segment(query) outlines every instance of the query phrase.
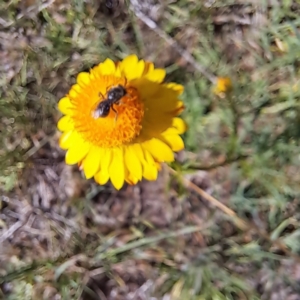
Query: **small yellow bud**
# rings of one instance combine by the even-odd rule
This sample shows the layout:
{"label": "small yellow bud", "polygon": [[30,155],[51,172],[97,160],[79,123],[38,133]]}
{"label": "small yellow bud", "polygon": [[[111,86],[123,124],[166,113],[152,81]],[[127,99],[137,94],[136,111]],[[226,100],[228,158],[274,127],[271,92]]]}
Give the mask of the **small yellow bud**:
{"label": "small yellow bud", "polygon": [[221,95],[229,93],[231,90],[232,92],[233,87],[231,79],[228,77],[219,77],[218,76],[217,81],[213,89],[213,92],[217,95]]}

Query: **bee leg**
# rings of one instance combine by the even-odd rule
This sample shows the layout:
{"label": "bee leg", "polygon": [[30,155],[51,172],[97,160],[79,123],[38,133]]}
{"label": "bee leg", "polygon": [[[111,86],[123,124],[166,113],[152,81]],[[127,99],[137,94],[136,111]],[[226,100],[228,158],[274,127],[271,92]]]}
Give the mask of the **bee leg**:
{"label": "bee leg", "polygon": [[113,106],[111,107],[112,109],[115,113],[115,122],[116,122],[118,117],[118,113],[114,108]]}

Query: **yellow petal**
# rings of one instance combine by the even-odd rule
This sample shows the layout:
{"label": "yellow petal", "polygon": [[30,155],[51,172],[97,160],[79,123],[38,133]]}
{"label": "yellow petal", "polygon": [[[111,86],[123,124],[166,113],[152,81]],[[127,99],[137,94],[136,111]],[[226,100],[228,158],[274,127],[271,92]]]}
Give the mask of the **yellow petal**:
{"label": "yellow petal", "polygon": [[76,91],[78,94],[82,92],[82,89],[80,85],[78,84],[76,84],[72,86],[72,90]]}
{"label": "yellow petal", "polygon": [[79,137],[76,131],[67,131],[62,134],[59,140],[59,144],[62,149],[66,150],[70,148],[73,144],[76,144],[76,142],[79,138]]}
{"label": "yellow petal", "polygon": [[128,166],[124,166],[126,167],[125,170],[125,180],[127,183],[131,185],[135,185],[139,180],[139,179],[129,172],[127,169]]}
{"label": "yellow petal", "polygon": [[143,75],[145,75],[150,72],[154,70],[154,64],[151,62],[146,61],[145,64],[144,72]]}
{"label": "yellow petal", "polygon": [[136,55],[131,55],[127,57],[120,63],[120,69],[121,71],[127,79],[128,80],[130,81],[141,77],[144,71],[145,66],[145,62],[142,60],[138,61],[138,59]]}
{"label": "yellow petal", "polygon": [[176,116],[182,113],[185,108],[184,103],[181,101],[177,101],[176,106],[176,107],[172,112],[173,115]]}
{"label": "yellow petal", "polygon": [[103,185],[107,183],[109,179],[109,175],[108,172],[103,172],[105,171],[101,170],[94,176],[95,181],[101,185]]}
{"label": "yellow petal", "polygon": [[116,69],[115,64],[111,59],[106,59],[103,63],[99,64],[99,67],[98,65],[100,71],[102,75],[113,75]]}
{"label": "yellow petal", "polygon": [[[128,62],[128,65],[124,65],[123,63],[122,67],[125,69],[121,69],[121,71],[125,76],[128,81],[129,81],[142,77],[144,70],[145,66],[145,62],[143,60],[137,61],[136,62],[133,56],[132,61],[133,59],[132,65],[129,66],[130,62]],[[136,57],[135,57],[136,59],[138,58]]]}
{"label": "yellow petal", "polygon": [[163,82],[164,78],[165,78],[166,72],[164,69],[155,69],[147,73],[145,77],[149,80],[153,82],[155,82],[159,83]]}
{"label": "yellow petal", "polygon": [[88,152],[91,147],[92,146],[88,143],[82,140],[80,143],[79,140],[76,144],[67,151],[65,158],[66,163],[70,165],[75,164],[81,162]]}
{"label": "yellow petal", "polygon": [[157,168],[155,167],[155,163],[152,156],[149,154],[147,150],[142,148],[141,144],[137,143],[132,145],[136,154],[139,160],[141,161],[142,165],[143,173],[143,177],[147,179],[148,180],[155,180],[157,177]]}
{"label": "yellow petal", "polygon": [[112,157],[111,152],[113,152],[109,149],[103,149],[103,155],[100,161],[100,172],[98,172],[95,176],[95,181],[102,185],[106,183],[109,179],[110,175],[109,174],[109,167],[111,163]]}
{"label": "yellow petal", "polygon": [[187,129],[187,124],[180,118],[173,118],[172,127],[170,127],[162,134],[167,134],[165,135],[172,134],[183,134]]}
{"label": "yellow petal", "polygon": [[145,160],[144,157],[143,149],[142,148],[140,144],[138,143],[132,145],[131,146],[137,157],[141,162]]}
{"label": "yellow petal", "polygon": [[157,162],[155,162],[157,170],[160,171],[161,171],[162,167],[161,168],[161,163]]}
{"label": "yellow petal", "polygon": [[134,54],[133,54],[124,58],[122,62],[121,61],[119,66],[121,71],[123,71],[125,74],[125,76],[127,72],[130,72],[131,67],[132,68],[135,68],[138,62],[138,57]]}
{"label": "yellow petal", "polygon": [[130,175],[131,175],[138,180],[141,180],[142,178],[142,166],[141,162],[138,157],[134,150],[134,147],[130,146],[129,146],[125,148],[125,163]]}
{"label": "yellow petal", "polygon": [[154,99],[153,98],[161,92],[161,85],[157,83],[152,82],[149,80],[145,78],[140,78],[142,79],[137,79],[131,82],[131,86],[136,87],[139,93],[142,100],[145,101],[150,100],[147,102],[153,102]]}
{"label": "yellow petal", "polygon": [[120,62],[117,62],[115,65],[115,71],[114,76],[117,77],[122,77],[122,71],[120,69]]}
{"label": "yellow petal", "polygon": [[155,180],[157,179],[158,171],[156,164],[153,158],[149,152],[145,149],[144,148],[144,153],[145,161],[143,161],[143,176],[148,180]]}
{"label": "yellow petal", "polygon": [[164,86],[158,83],[152,82],[146,79],[142,78],[142,79],[132,81],[131,84],[136,87],[144,104],[144,108],[145,112],[144,117],[142,123],[142,134],[151,133],[152,136],[156,136],[160,134],[164,131],[171,126],[173,117],[178,114],[178,102],[183,103],[178,100],[177,95],[175,91]]}
{"label": "yellow petal", "polygon": [[169,89],[162,85],[157,83],[146,81],[146,83],[145,84],[149,86],[149,88],[153,89],[152,94],[145,94],[144,90],[141,91],[141,93],[139,89],[140,94],[144,96],[145,100],[144,101],[146,107],[153,113],[161,113],[170,112],[176,110],[178,106],[178,102],[180,102],[177,97],[177,95],[175,91],[171,89]]}
{"label": "yellow petal", "polygon": [[58,104],[58,108],[62,113],[66,115],[71,113],[70,112],[72,111],[73,107],[69,98],[70,97],[65,97],[61,98]]}
{"label": "yellow petal", "polygon": [[142,77],[142,75],[144,71],[145,66],[145,62],[142,60],[141,60],[137,63],[136,68],[134,71],[130,72],[130,77],[127,79],[131,80]]}
{"label": "yellow petal", "polygon": [[89,152],[85,158],[83,162],[83,168],[86,178],[89,179],[91,178],[99,171],[100,167],[100,160],[101,160],[104,153],[104,150],[101,148],[94,146],[92,146]]}
{"label": "yellow petal", "polygon": [[77,77],[77,81],[79,85],[84,87],[88,85],[90,82],[90,77],[89,73],[85,72],[80,72],[82,73],[79,73]]}
{"label": "yellow petal", "polygon": [[149,151],[150,154],[154,157],[156,161],[163,162],[170,162],[174,161],[174,155],[172,151],[169,146],[168,146],[163,142],[160,140],[154,138],[150,140],[143,143],[142,146],[144,148]]}
{"label": "yellow petal", "polygon": [[72,99],[76,99],[78,96],[78,91],[77,93],[76,88],[72,88],[74,87],[73,85],[69,92],[69,95],[68,96]]}
{"label": "yellow petal", "polygon": [[184,149],[184,143],[182,139],[179,135],[175,134],[162,134],[161,139],[165,142],[171,147],[172,151],[178,152]]}
{"label": "yellow petal", "polygon": [[123,153],[123,149],[121,148],[116,148],[114,149],[113,150],[113,154],[112,161],[109,167],[109,172],[111,181],[115,188],[119,190],[124,184],[125,177],[124,160]]}
{"label": "yellow petal", "polygon": [[74,126],[72,119],[68,116],[65,116],[61,118],[58,122],[57,126],[59,130],[63,132],[64,131],[69,131],[73,130]]}
{"label": "yellow petal", "polygon": [[178,95],[181,95],[183,93],[184,89],[184,87],[182,85],[171,82],[172,83],[167,83],[166,85],[167,87],[172,89],[178,93]]}
{"label": "yellow petal", "polygon": [[180,118],[173,118],[173,120],[172,127],[176,129],[178,134],[183,134],[187,129],[187,125],[185,121]]}

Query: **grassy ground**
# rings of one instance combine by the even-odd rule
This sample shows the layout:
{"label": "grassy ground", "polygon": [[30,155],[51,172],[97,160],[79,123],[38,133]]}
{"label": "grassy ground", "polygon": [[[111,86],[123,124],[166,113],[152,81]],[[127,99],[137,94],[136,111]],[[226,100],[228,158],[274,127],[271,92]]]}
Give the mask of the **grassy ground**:
{"label": "grassy ground", "polygon": [[[27,299],[111,299],[215,300],[247,299],[300,300],[300,158],[299,154],[300,122],[300,60],[300,1],[209,1],[202,0],[158,1],[111,1],[11,0],[0,2],[0,190],[0,298],[12,300]],[[58,149],[56,123],[60,116],[56,107],[57,101],[66,93],[80,71],[87,70],[106,58],[121,59],[132,52],[167,69],[167,80],[179,82],[185,86],[184,100],[186,107],[183,117],[190,127],[184,137],[186,148],[171,167],[165,167],[158,181],[141,183],[134,187],[127,186],[118,192],[110,185],[98,186],[92,180],[86,181],[77,169],[64,165],[64,152]],[[216,95],[213,91],[216,76],[229,76],[234,84],[232,92],[225,95]]]}

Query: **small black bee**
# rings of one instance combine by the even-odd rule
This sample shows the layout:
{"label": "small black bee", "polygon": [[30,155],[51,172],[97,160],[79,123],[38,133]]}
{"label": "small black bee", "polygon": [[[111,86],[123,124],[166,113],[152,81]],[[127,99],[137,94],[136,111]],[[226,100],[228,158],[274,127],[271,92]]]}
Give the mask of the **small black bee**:
{"label": "small black bee", "polygon": [[121,85],[116,85],[118,86],[112,88],[108,91],[105,99],[99,103],[93,113],[93,117],[96,119],[101,117],[102,118],[106,117],[109,113],[111,108],[115,113],[116,115],[116,120],[118,115],[118,114],[116,110],[114,109],[113,105],[116,104],[116,105],[120,104],[120,102],[121,98],[125,96],[127,93],[126,88]]}

